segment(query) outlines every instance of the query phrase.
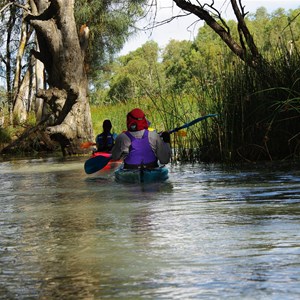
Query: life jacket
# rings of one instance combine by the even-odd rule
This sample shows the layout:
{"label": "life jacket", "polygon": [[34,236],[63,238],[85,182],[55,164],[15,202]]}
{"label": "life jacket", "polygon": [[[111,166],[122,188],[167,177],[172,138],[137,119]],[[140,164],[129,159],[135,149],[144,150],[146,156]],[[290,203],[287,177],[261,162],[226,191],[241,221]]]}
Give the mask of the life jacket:
{"label": "life jacket", "polygon": [[110,133],[106,134],[105,133],[101,133],[96,137],[97,151],[111,151],[111,150],[114,145],[114,135]]}
{"label": "life jacket", "polygon": [[144,167],[147,168],[153,168],[158,167],[157,160],[157,158],[151,147],[148,137],[149,131],[145,130],[143,135],[142,138],[136,138],[127,131],[125,133],[130,139],[131,140],[131,144],[129,148],[129,153],[124,160],[124,168],[132,169]]}

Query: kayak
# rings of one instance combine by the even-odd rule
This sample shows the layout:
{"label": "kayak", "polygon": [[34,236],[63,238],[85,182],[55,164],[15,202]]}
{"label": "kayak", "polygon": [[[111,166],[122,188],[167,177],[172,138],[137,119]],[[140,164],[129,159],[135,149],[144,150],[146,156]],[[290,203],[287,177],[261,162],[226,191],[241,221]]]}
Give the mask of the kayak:
{"label": "kayak", "polygon": [[158,182],[162,182],[168,179],[168,169],[164,166],[152,169],[124,169],[122,164],[122,166],[117,169],[114,174],[115,174],[115,178],[117,182],[130,183],[145,183]]}

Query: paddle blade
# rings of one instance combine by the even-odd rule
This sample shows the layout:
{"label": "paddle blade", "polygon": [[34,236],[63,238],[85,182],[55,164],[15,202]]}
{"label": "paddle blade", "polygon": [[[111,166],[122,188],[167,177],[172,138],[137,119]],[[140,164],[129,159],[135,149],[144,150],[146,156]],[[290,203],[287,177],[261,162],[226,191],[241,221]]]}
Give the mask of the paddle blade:
{"label": "paddle blade", "polygon": [[96,172],[104,168],[108,163],[111,159],[111,154],[107,154],[107,156],[98,155],[90,158],[86,161],[84,165],[84,169],[87,174],[91,174]]}
{"label": "paddle blade", "polygon": [[90,142],[85,142],[81,144],[80,147],[80,148],[85,149],[86,149],[92,146],[96,145],[96,143]]}

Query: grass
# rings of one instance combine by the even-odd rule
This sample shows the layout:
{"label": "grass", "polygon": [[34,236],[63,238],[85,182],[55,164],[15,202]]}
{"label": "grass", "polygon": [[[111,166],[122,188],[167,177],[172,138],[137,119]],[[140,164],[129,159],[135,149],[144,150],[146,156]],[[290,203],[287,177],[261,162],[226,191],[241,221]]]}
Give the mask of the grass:
{"label": "grass", "polygon": [[[147,118],[151,123],[151,127],[155,129],[159,132],[176,128],[201,116],[211,113],[215,113],[215,111],[206,109],[200,109],[198,99],[188,96],[172,96],[166,97],[161,97],[154,101],[150,98],[146,98],[141,101],[133,101],[129,103],[121,103],[113,105],[95,106],[91,107],[93,126],[95,135],[102,132],[102,124],[105,119],[110,119],[113,125],[113,132],[120,133],[126,129],[126,116],[128,112],[137,107],[143,110]],[[205,140],[206,148],[209,146],[209,133],[215,120],[206,120],[198,123],[180,132],[171,135],[172,145],[175,150],[175,156],[177,160],[188,161],[194,161],[199,160],[201,144],[201,141]]]}

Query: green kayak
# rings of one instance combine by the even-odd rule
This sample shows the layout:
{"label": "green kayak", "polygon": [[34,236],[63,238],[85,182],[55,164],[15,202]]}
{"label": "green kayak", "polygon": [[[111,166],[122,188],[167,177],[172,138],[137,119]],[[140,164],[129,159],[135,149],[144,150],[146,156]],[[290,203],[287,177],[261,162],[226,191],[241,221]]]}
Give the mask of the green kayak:
{"label": "green kayak", "polygon": [[168,179],[168,169],[164,166],[152,169],[124,169],[122,165],[121,167],[116,170],[115,173],[115,178],[117,182],[132,183],[145,183],[158,182],[162,182]]}

